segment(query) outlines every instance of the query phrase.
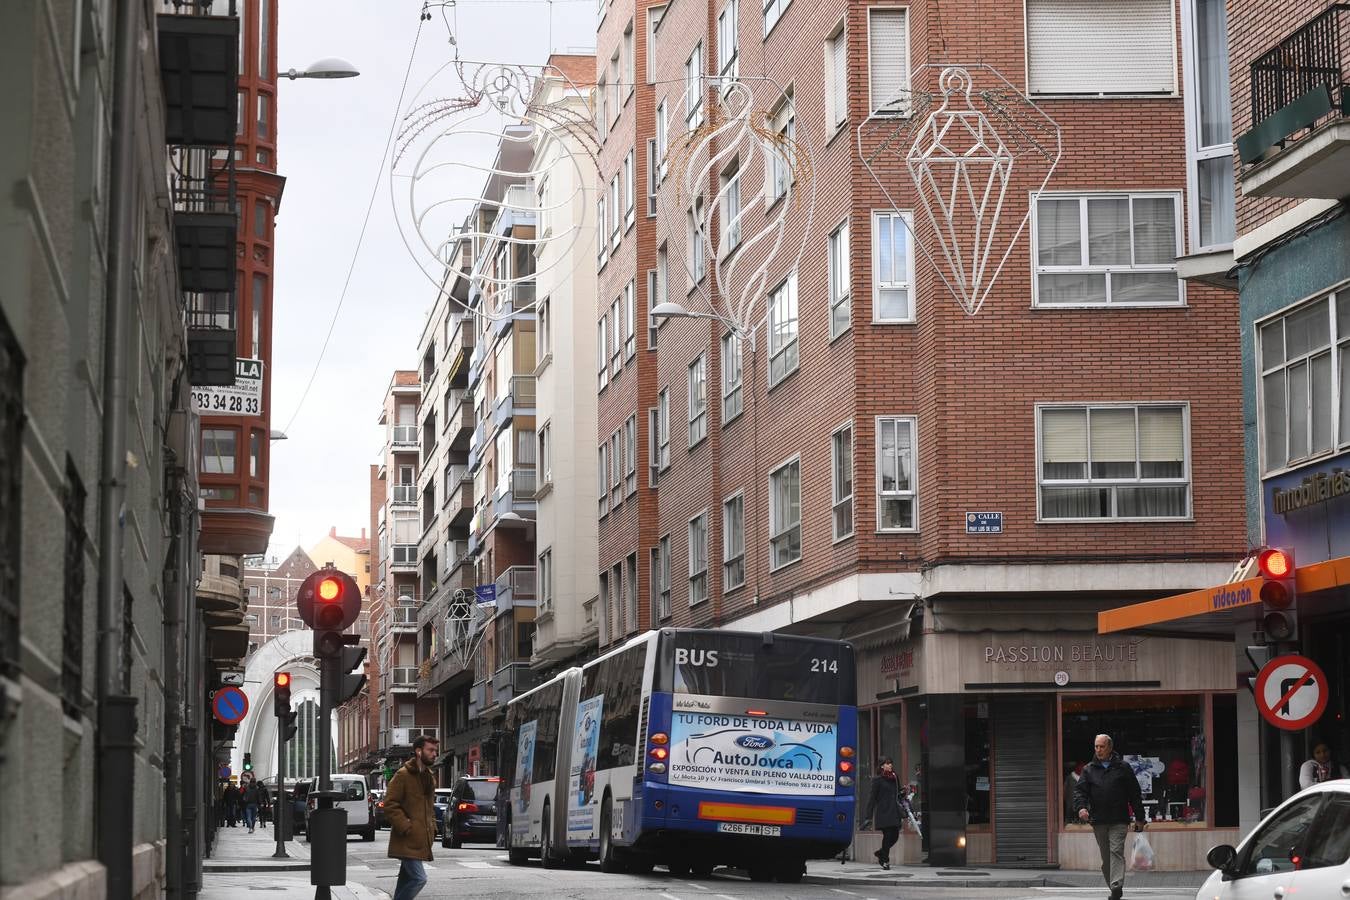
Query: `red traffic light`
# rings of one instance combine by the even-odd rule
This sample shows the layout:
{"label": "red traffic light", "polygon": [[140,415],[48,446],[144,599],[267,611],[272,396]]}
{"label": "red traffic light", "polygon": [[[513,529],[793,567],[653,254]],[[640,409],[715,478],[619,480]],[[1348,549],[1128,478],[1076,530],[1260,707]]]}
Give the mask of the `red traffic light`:
{"label": "red traffic light", "polygon": [[286,672],[277,672],[274,676],[274,686],[281,688],[289,688],[291,681],[291,675]]}
{"label": "red traffic light", "polygon": [[1269,578],[1283,579],[1289,577],[1294,571],[1295,567],[1292,554],[1285,550],[1274,548],[1270,548],[1260,551],[1257,560],[1258,568],[1262,576]]}
{"label": "red traffic light", "polygon": [[298,613],[307,626],[316,630],[327,631],[341,631],[355,622],[360,613],[362,600],[360,588],[352,576],[332,568],[325,568],[308,576],[300,587],[296,600]]}
{"label": "red traffic light", "polygon": [[326,577],[320,581],[316,591],[317,598],[326,603],[337,601],[341,599],[342,587],[341,582],[336,577]]}

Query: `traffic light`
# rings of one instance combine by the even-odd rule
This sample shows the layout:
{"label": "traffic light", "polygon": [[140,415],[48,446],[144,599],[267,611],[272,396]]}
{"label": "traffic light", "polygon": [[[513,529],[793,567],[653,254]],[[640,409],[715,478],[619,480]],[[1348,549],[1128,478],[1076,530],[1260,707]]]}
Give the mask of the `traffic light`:
{"label": "traffic light", "polygon": [[[355,622],[360,613],[362,600],[360,588],[353,577],[334,568],[326,568],[309,575],[302,584],[297,595],[297,609],[303,621],[317,632],[340,632]],[[329,647],[331,657],[337,655],[340,645]],[[316,652],[319,647],[316,634]]]}
{"label": "traffic light", "polygon": [[294,738],[298,729],[298,713],[294,710],[288,710],[280,719],[281,740],[284,742]]}
{"label": "traffic light", "polygon": [[291,675],[287,672],[275,672],[274,677],[274,715],[283,716],[291,710]]}
{"label": "traffic light", "polygon": [[360,644],[360,636],[355,634],[341,635],[342,645],[339,649],[337,666],[338,680],[336,695],[333,701],[335,705],[340,704],[353,697],[359,692],[366,682],[364,671],[352,672],[362,666],[368,650]]}
{"label": "traffic light", "polygon": [[1263,581],[1259,592],[1262,605],[1262,629],[1268,642],[1284,642],[1296,640],[1298,634],[1296,576],[1296,568],[1293,553],[1287,549],[1275,548],[1264,548],[1257,555],[1257,566]]}
{"label": "traffic light", "polygon": [[244,772],[253,772],[253,765],[251,757],[251,752],[246,752],[244,755],[242,767]]}

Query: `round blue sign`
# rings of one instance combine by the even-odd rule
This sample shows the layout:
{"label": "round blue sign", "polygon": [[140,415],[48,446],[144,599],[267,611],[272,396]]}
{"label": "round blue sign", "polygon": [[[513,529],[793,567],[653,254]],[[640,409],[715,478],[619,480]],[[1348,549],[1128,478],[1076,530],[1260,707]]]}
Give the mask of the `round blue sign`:
{"label": "round blue sign", "polygon": [[237,725],[246,716],[248,709],[248,698],[238,687],[228,686],[216,691],[213,696],[212,703],[214,717],[225,725]]}

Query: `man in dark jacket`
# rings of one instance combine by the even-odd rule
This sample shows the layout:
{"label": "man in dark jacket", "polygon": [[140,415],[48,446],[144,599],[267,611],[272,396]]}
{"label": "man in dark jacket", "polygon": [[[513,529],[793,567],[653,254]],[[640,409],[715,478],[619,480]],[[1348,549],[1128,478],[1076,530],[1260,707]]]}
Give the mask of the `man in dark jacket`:
{"label": "man in dark jacket", "polygon": [[1092,823],[1102,859],[1102,872],[1113,900],[1122,898],[1125,867],[1124,854],[1125,839],[1132,810],[1136,831],[1142,831],[1145,826],[1143,801],[1139,783],[1134,773],[1113,750],[1113,739],[1108,735],[1099,733],[1094,740],[1094,760],[1085,767],[1075,791],[1074,804],[1080,821]]}
{"label": "man in dark jacket", "polygon": [[394,774],[384,799],[385,814],[391,828],[388,856],[402,860],[393,900],[413,900],[426,884],[427,879],[423,862],[432,860],[432,841],[436,832],[434,804],[435,779],[431,771],[438,752],[438,740],[422,735],[414,740],[412,757]]}

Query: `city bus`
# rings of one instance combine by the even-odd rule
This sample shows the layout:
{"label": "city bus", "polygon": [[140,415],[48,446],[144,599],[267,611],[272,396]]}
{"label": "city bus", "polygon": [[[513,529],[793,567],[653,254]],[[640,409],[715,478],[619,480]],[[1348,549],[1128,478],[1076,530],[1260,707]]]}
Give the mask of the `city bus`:
{"label": "city bus", "polygon": [[506,837],[513,864],[538,855],[546,866],[598,858],[604,871],[644,872],[661,863],[675,873],[705,875],[720,864],[745,869],[754,881],[800,882],[807,859],[837,856],[852,840],[857,752],[856,685],[853,648],[843,641],[769,633],[667,628],[638,636],[578,669],[570,669],[508,705],[502,771],[511,803]]}

